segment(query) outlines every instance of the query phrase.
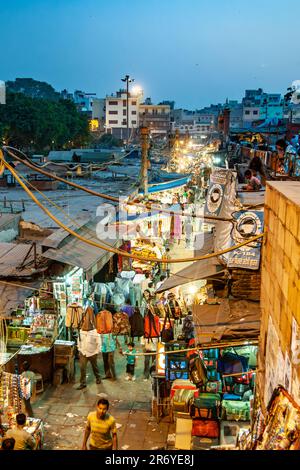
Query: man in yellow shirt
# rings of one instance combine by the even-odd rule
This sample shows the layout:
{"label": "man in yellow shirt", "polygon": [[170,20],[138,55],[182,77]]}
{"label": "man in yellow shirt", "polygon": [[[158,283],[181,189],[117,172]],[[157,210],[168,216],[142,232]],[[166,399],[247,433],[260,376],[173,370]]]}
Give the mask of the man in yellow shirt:
{"label": "man in yellow shirt", "polygon": [[17,425],[13,428],[8,430],[5,435],[5,438],[14,438],[15,442],[14,450],[28,450],[32,449],[32,450],[36,448],[36,442],[32,435],[24,429],[26,422],[26,415],[22,413],[16,415],[16,421]]}
{"label": "man in yellow shirt", "polygon": [[83,441],[82,450],[87,450],[87,442],[90,435],[90,439],[89,450],[117,450],[118,446],[117,439],[116,423],[114,418],[108,413],[109,404],[108,400],[101,398],[97,404],[96,411],[89,413]]}

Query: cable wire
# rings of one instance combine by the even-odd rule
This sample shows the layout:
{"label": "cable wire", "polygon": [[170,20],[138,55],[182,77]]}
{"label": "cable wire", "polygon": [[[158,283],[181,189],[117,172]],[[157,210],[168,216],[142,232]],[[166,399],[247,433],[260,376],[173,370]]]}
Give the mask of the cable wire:
{"label": "cable wire", "polygon": [[182,258],[171,259],[165,258],[151,258],[135,255],[129,253],[110,246],[106,246],[97,242],[84,238],[73,230],[69,228],[58,219],[39,201],[28,187],[24,183],[16,171],[4,160],[3,161],[4,165],[12,174],[26,192],[39,207],[58,225],[70,234],[81,241],[91,246],[132,259],[139,261],[145,261],[155,263],[176,263],[197,261],[216,257],[235,250],[241,247],[254,242],[264,237],[264,234],[260,234],[235,246],[222,250],[222,251],[198,257]]}
{"label": "cable wire", "polygon": [[[63,178],[41,169],[40,167],[31,163],[28,158],[24,153],[19,150],[12,147],[7,146],[3,146],[3,149],[12,157],[26,166],[42,174],[58,181],[62,182],[75,188],[86,192],[94,196],[120,203],[119,198],[94,191],[90,189],[84,187],[76,183],[67,180]],[[182,216],[193,217],[193,218],[197,217],[209,220],[222,221],[233,223],[233,220],[228,218],[224,218],[216,216],[200,214],[192,214],[183,212],[179,212],[172,210],[165,209],[154,205],[149,206],[149,202],[143,203],[127,201],[125,204],[154,210],[159,212]],[[16,150],[24,156],[26,160],[17,157],[11,149]]]}

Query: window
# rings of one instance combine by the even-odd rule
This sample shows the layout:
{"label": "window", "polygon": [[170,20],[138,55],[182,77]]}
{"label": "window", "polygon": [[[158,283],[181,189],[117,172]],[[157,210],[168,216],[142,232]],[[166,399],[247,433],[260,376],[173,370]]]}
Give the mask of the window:
{"label": "window", "polygon": [[250,115],[250,111],[248,110],[246,110],[245,113],[245,115]]}
{"label": "window", "polygon": [[127,101],[125,100],[123,100],[123,107],[126,107],[127,105]]}
{"label": "window", "polygon": [[118,120],[109,120],[109,124],[118,124]]}
{"label": "window", "polygon": [[253,113],[253,115],[258,115],[258,111],[256,110],[254,110]]}
{"label": "window", "polygon": [[109,101],[109,105],[118,105],[118,101]]}
{"label": "window", "polygon": [[118,113],[118,111],[116,110],[109,110],[109,114],[112,115],[117,115]]}
{"label": "window", "polygon": [[131,113],[132,115],[136,115],[137,113],[137,112],[133,110]]}
{"label": "window", "polygon": [[136,124],[136,120],[132,120],[132,124]]}
{"label": "window", "polygon": [[123,116],[127,116],[127,110],[125,109],[123,109]]}
{"label": "window", "polygon": [[133,101],[131,102],[132,106],[136,106],[137,102],[135,101]]}

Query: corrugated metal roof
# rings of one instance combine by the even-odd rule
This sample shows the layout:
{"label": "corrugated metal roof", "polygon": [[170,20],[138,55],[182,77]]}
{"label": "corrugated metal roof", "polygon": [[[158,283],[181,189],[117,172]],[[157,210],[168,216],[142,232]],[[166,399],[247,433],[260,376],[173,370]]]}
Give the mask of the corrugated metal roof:
{"label": "corrugated metal roof", "polygon": [[208,259],[200,260],[193,263],[189,266],[185,268],[173,275],[164,282],[156,292],[159,293],[173,288],[180,285],[192,282],[197,280],[206,279],[209,277],[214,276],[223,272],[225,268],[220,264],[216,258],[210,258]]}
{"label": "corrugated metal roof", "polygon": [[[42,247],[54,248],[58,248],[65,238],[69,236],[69,233],[65,230],[61,228],[56,231],[46,238],[41,243]],[[80,217],[76,218],[76,225],[74,224],[68,224],[69,228],[76,231],[79,227],[80,228],[86,224],[87,224],[90,219],[88,216],[86,217]]]}
{"label": "corrugated metal roof", "polygon": [[3,284],[0,279],[0,315],[8,314],[13,310],[15,310],[18,306],[18,304],[22,303],[26,298],[33,295],[34,291],[28,287],[38,289],[43,282],[43,280],[38,281],[34,281],[30,283],[17,283],[24,287],[18,287],[11,285],[7,284]]}
{"label": "corrugated metal roof", "polygon": [[21,267],[27,255],[32,247],[32,245],[28,244],[20,244],[4,243],[0,243],[0,276],[3,277],[15,276],[20,277],[31,276],[35,273],[39,271],[43,271],[47,268],[44,266],[39,266],[36,270],[33,265],[34,257],[34,253],[32,249],[24,264],[32,263],[30,264],[32,265],[22,268]]}
{"label": "corrugated metal roof", "polygon": [[[50,249],[43,253],[44,257],[58,261],[65,264],[82,268],[86,272],[92,270],[93,272],[96,265],[97,269],[96,272],[100,270],[113,255],[114,254],[102,249],[93,247],[80,240],[77,239],[70,235],[66,238],[65,238],[58,248],[54,249]],[[98,218],[94,221],[90,222],[76,231],[80,235],[90,240],[100,243],[102,242],[97,238],[96,229],[100,219]],[[105,239],[105,244],[114,247],[119,247],[123,241],[115,239]]]}

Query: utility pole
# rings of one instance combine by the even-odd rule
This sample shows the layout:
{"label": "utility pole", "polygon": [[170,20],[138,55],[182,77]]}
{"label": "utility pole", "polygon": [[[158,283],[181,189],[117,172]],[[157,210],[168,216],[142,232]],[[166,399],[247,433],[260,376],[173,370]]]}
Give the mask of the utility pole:
{"label": "utility pole", "polygon": [[144,196],[148,196],[148,160],[149,138],[149,131],[148,127],[144,126],[143,125],[140,129],[141,143],[142,156],[141,167],[141,185],[144,192]]}
{"label": "utility pole", "polygon": [[126,106],[127,110],[126,115],[126,122],[127,128],[126,141],[128,147],[129,141],[129,83],[133,82],[134,80],[132,77],[131,79],[129,75],[124,75],[126,76],[122,79],[120,79],[124,82],[126,82]]}

